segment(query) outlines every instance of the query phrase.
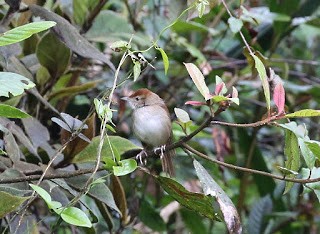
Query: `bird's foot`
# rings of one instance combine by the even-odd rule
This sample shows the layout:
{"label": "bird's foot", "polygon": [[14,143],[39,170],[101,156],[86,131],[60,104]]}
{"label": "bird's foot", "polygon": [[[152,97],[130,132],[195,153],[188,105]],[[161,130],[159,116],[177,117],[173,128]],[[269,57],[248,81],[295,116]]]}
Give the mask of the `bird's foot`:
{"label": "bird's foot", "polygon": [[145,150],[143,150],[136,156],[136,160],[140,160],[139,161],[141,165],[146,165],[147,161],[147,158],[148,156]]}
{"label": "bird's foot", "polygon": [[[160,155],[160,159],[162,159],[164,157],[164,153],[166,149],[166,145],[163,145],[159,147],[154,149],[154,153],[158,155]],[[157,152],[160,151],[160,153]]]}

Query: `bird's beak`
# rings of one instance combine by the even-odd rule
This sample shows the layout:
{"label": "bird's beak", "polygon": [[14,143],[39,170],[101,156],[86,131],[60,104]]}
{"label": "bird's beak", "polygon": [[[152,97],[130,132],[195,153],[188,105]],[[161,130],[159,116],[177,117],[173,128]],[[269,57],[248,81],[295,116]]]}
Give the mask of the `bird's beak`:
{"label": "bird's beak", "polygon": [[121,100],[128,101],[129,97],[122,97]]}

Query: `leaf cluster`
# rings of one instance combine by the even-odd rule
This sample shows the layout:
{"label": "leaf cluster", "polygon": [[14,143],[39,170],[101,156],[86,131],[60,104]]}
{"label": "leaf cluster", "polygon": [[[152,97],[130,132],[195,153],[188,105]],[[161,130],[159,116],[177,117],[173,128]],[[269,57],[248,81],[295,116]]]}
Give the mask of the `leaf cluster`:
{"label": "leaf cluster", "polygon": [[[1,5],[0,66],[0,202],[0,232],[70,232],[76,228],[78,233],[127,232],[138,232],[245,233],[300,233],[318,230],[319,218],[320,183],[319,88],[317,50],[319,39],[319,2],[294,0],[244,1],[207,0],[181,1],[127,1],[69,0],[26,5],[7,3]],[[147,165],[141,165],[135,158],[142,148],[130,130],[130,112],[121,98],[142,87],[147,87],[164,99],[172,116],[173,144],[166,146],[166,150],[176,149],[174,163],[176,178],[169,178],[162,174],[159,156],[153,151],[148,151]]]}

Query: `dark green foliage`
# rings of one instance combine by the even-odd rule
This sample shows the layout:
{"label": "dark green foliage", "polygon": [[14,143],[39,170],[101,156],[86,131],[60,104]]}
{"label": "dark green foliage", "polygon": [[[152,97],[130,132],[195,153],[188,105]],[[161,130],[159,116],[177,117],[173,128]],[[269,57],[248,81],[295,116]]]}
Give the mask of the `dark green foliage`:
{"label": "dark green foliage", "polygon": [[[320,46],[320,0],[306,0],[225,1],[217,0],[182,1],[178,0],[144,1],[66,0],[62,1],[39,1],[22,10],[21,1],[5,1],[0,8],[0,135],[0,231],[4,233],[40,232],[55,233],[152,233],[156,232],[177,233],[270,233],[320,233],[319,211],[320,187],[320,141],[319,109],[320,97]],[[170,179],[161,174],[160,158],[151,149],[147,149],[146,165],[135,158],[142,148],[130,130],[131,112],[121,97],[130,95],[130,90],[148,88],[163,98],[169,110],[173,125],[173,139],[176,155],[174,159],[175,177]]]}

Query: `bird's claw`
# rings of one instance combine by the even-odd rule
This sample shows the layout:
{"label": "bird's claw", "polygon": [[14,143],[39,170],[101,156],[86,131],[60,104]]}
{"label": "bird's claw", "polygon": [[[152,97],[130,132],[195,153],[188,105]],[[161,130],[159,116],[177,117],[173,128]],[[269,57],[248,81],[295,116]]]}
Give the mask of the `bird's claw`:
{"label": "bird's claw", "polygon": [[143,150],[136,156],[136,160],[140,160],[139,161],[141,165],[146,165],[147,161],[147,159],[146,159],[148,155],[147,154],[145,150]]}
{"label": "bird's claw", "polygon": [[157,154],[158,154],[157,151],[160,150],[160,158],[161,160],[164,156],[164,153],[166,149],[166,145],[163,145],[159,147],[154,149],[154,153]]}
{"label": "bird's claw", "polygon": [[[136,156],[136,160],[138,160],[139,161],[141,165],[146,165],[147,163],[147,158],[148,156],[146,151],[144,150],[143,150]],[[163,159],[165,150],[166,150],[166,145],[163,145],[159,147],[154,149],[154,153],[157,155],[160,155],[160,159]]]}

